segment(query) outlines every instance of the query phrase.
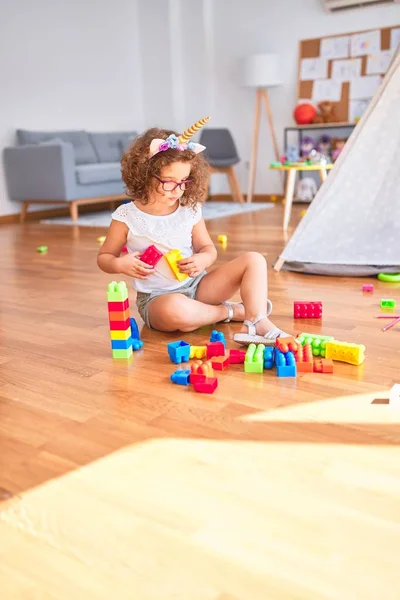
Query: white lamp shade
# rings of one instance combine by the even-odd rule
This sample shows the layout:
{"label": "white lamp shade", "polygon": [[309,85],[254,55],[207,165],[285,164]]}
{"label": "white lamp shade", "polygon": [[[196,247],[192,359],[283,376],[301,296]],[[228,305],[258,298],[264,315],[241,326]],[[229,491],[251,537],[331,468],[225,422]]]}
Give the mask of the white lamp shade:
{"label": "white lamp shade", "polygon": [[268,87],[277,86],[282,84],[282,79],[280,73],[280,65],[279,56],[276,54],[269,53],[267,54],[257,54],[247,57],[244,62],[243,75],[243,82],[246,87]]}

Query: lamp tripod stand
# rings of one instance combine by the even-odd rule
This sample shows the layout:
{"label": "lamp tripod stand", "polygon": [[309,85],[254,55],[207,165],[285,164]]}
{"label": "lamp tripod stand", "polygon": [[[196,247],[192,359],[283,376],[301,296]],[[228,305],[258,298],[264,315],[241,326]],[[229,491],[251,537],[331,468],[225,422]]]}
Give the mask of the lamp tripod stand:
{"label": "lamp tripod stand", "polygon": [[252,197],[253,197],[258,155],[259,136],[261,112],[261,103],[264,101],[266,113],[275,153],[276,160],[280,161],[280,156],[278,144],[273,122],[272,113],[267,89],[263,88],[257,88],[256,93],[255,113],[252,150],[249,175],[249,180],[247,198],[247,203],[252,202]]}

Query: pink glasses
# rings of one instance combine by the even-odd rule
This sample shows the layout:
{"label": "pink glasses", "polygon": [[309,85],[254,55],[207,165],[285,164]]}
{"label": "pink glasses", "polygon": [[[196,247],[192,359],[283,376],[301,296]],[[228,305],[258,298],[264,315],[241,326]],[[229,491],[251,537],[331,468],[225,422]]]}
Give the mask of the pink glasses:
{"label": "pink glasses", "polygon": [[179,187],[181,191],[185,191],[186,190],[188,186],[193,180],[189,179],[183,181],[178,183],[174,181],[168,180],[163,180],[156,176],[154,176],[162,185],[162,187],[164,191],[173,192],[179,185]]}

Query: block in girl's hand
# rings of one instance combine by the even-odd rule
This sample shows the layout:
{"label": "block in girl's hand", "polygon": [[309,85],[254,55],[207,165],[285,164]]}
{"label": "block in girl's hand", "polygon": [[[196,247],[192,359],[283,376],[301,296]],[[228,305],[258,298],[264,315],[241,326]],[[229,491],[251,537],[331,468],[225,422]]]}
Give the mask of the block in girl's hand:
{"label": "block in girl's hand", "polygon": [[139,257],[139,259],[143,262],[153,267],[157,266],[156,265],[162,257],[163,255],[154,245],[150,245]]}
{"label": "block in girl's hand", "polygon": [[177,249],[173,249],[168,252],[164,255],[168,263],[176,278],[181,282],[189,276],[185,273],[181,273],[177,264],[178,261],[182,260],[181,252]]}

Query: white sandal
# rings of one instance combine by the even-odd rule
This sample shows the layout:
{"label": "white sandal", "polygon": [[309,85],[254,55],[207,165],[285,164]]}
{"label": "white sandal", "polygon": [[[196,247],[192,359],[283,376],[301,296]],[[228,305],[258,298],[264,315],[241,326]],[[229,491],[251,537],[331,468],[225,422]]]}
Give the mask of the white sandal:
{"label": "white sandal", "polygon": [[[243,304],[243,302],[234,302],[224,301],[220,303],[228,308],[228,318],[220,322],[224,323],[228,323],[232,321],[233,317],[233,306],[240,304],[244,305]],[[271,301],[267,298],[267,317],[271,314],[273,306]]]}
{"label": "white sandal", "polygon": [[241,332],[234,335],[233,339],[237,342],[244,345],[248,345],[252,343],[259,344],[270,345],[274,345],[277,338],[281,336],[285,337],[289,337],[289,335],[279,329],[273,329],[269,331],[264,335],[257,334],[255,325],[261,320],[266,318],[269,316],[265,314],[259,316],[253,321],[246,320],[242,323],[248,327],[248,333]]}

